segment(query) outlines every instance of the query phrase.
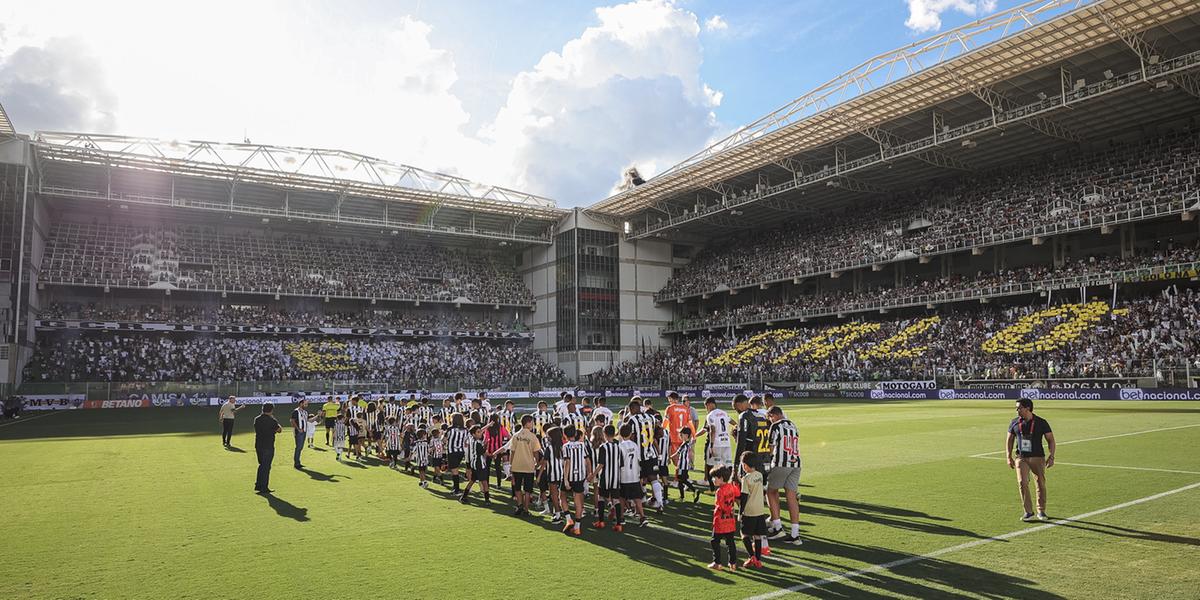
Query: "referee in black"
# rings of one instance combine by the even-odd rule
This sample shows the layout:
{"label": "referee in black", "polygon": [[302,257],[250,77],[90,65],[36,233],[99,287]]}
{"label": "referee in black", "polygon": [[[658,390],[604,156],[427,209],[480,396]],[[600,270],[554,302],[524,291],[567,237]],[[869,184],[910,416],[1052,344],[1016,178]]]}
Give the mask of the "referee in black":
{"label": "referee in black", "polygon": [[258,461],[258,470],[254,489],[256,493],[265,494],[270,493],[269,484],[270,470],[275,451],[275,435],[283,430],[272,414],[274,405],[265,402],[262,407],[262,413],[254,420],[255,438],[255,448]]}

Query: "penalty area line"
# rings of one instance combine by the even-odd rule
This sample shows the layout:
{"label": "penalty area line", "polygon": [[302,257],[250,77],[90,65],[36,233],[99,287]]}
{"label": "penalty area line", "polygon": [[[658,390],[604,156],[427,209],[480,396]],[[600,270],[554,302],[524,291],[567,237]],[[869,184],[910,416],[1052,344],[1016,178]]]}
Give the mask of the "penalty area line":
{"label": "penalty area line", "polygon": [[[1054,465],[1074,466],[1096,468],[1101,468],[1127,470],[1157,472],[1196,475],[1200,475],[1200,471],[1181,470],[1158,468],[1139,467],[1133,466],[1107,465],[1065,462],[1055,461]],[[1005,460],[1005,457],[981,456],[971,458],[994,460]]]}
{"label": "penalty area line", "polygon": [[[1060,446],[1063,445],[1116,438],[1158,432],[1176,430],[1188,428],[1200,427],[1200,423],[1132,432],[1082,439],[1065,441],[1056,443]],[[999,451],[988,452],[971,455],[970,458],[983,458],[999,454],[1004,454],[1003,450]]]}
{"label": "penalty area line", "polygon": [[1004,534],[944,548],[922,555],[916,555],[848,572],[832,577],[796,585],[751,597],[745,600],[765,600],[791,593],[822,587],[832,583],[837,583],[896,568],[999,541],[1003,541],[1053,528],[1076,521],[1087,519],[1095,516],[1152,501],[1200,487],[1200,481],[1189,485],[1115,505],[1057,520],[1038,526],[1014,531]]}

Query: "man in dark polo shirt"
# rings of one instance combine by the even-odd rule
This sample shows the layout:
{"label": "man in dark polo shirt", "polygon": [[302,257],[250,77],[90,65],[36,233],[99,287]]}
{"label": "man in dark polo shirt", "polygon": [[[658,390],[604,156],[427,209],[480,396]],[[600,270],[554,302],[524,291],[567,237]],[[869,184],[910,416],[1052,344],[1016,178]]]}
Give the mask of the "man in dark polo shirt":
{"label": "man in dark polo shirt", "polygon": [[271,465],[275,450],[275,435],[283,430],[272,414],[274,405],[265,402],[262,407],[262,413],[254,420],[255,438],[255,448],[259,466],[254,490],[261,494],[270,493],[269,480]]}
{"label": "man in dark polo shirt", "polygon": [[305,397],[301,396],[298,401],[297,407],[292,411],[291,420],[295,442],[294,459],[294,468],[299,469],[304,468],[299,459],[306,439],[306,431],[308,422],[307,401]]}
{"label": "man in dark polo shirt", "polygon": [[[1037,503],[1037,519],[1046,520],[1046,493],[1045,470],[1053,466],[1056,444],[1050,425],[1046,420],[1034,414],[1032,400],[1021,398],[1016,405],[1017,417],[1010,423],[1006,437],[1005,450],[1008,466],[1017,470],[1019,488],[1024,510],[1023,521],[1030,521],[1034,519],[1033,507],[1028,487],[1031,472],[1036,479]],[[1048,448],[1048,455],[1043,444],[1043,437]],[[1016,461],[1013,456],[1014,446],[1016,451]]]}

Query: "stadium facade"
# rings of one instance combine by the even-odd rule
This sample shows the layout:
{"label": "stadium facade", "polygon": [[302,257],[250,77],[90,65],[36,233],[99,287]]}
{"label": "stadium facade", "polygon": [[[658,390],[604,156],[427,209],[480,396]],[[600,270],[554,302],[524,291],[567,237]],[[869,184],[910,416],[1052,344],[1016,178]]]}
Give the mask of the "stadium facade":
{"label": "stadium facade", "polygon": [[[781,323],[829,322],[964,303],[994,302],[1080,287],[1080,280],[936,297],[885,298],[847,308],[797,307],[765,317],[696,320],[696,316],[821,294],[861,292],[914,279],[993,272],[1039,263],[1058,265],[1084,251],[1131,257],[1140,239],[1196,239],[1200,191],[1193,187],[1111,211],[1086,209],[1118,191],[1085,184],[1058,191],[1043,211],[1086,212],[1087,218],[1045,225],[1034,216],[968,241],[944,240],[913,247],[887,242],[935,226],[947,213],[928,213],[880,231],[874,256],[835,256],[819,264],[797,263],[763,276],[743,272],[705,287],[673,288],[668,284],[705,251],[814,221],[848,207],[880,212],[933,182],[968,182],[1031,161],[1098,155],[1168,135],[1196,135],[1200,113],[1200,5],[1186,0],[1045,0],[1032,2],[867,61],[666,171],[584,209],[565,210],[547,198],[343,151],[56,132],[20,135],[0,112],[0,268],[6,293],[0,295],[0,368],[9,387],[21,384],[41,338],[61,329],[149,329],[122,319],[45,314],[50,304],[269,305],[295,312],[380,312],[380,323],[320,326],[287,322],[175,323],[173,333],[265,335],[311,333],[432,338],[532,338],[531,350],[576,383],[597,383],[596,376],[695,333],[755,331]],[[387,326],[387,311],[417,314],[416,325]],[[296,271],[305,260],[323,267]],[[462,315],[445,327],[445,312]]]}

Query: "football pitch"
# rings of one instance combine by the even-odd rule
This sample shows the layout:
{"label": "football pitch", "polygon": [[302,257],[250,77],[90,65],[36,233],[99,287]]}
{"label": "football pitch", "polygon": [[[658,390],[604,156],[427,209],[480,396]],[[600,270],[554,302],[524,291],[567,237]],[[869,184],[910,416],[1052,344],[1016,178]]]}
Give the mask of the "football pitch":
{"label": "football pitch", "polygon": [[286,430],[278,439],[269,497],[252,493],[256,464],[250,423],[259,408],[250,406],[239,414],[233,452],[222,449],[215,409],[186,408],[89,410],[36,414],[0,426],[0,493],[5,509],[0,598],[492,598],[499,597],[736,599],[777,597],[864,598],[1200,598],[1200,403],[1043,401],[1035,406],[1056,432],[1058,462],[1048,473],[1050,522],[1023,524],[1015,477],[1001,458],[1005,428],[1014,414],[1012,401],[811,401],[781,404],[801,430],[803,547],[777,544],[762,570],[708,571],[712,496],[672,504],[646,528],[631,526],[623,533],[585,528],[580,538],[567,537],[545,517],[512,517],[507,487],[485,507],[478,496],[462,506],[439,484],[420,490],[415,478],[372,461],[337,463],[318,428],[318,449],[304,451],[305,472],[291,469],[292,438],[286,428],[287,410],[276,410]]}

